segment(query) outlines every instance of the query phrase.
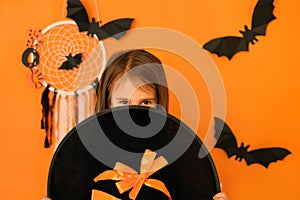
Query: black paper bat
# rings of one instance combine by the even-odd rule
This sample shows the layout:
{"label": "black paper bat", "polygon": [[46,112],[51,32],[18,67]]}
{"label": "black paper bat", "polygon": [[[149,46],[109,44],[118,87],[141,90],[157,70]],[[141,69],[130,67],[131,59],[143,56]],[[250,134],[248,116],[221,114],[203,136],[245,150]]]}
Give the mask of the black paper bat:
{"label": "black paper bat", "polygon": [[273,1],[275,0],[259,0],[256,5],[253,13],[252,22],[252,27],[250,31],[246,24],[245,27],[245,31],[239,31],[244,37],[229,36],[213,39],[208,42],[204,44],[203,48],[211,52],[216,54],[220,57],[221,56],[226,56],[230,60],[233,56],[235,54],[240,51],[248,51],[249,43],[253,44],[259,40],[255,37],[258,35],[265,35],[267,26],[270,22],[277,18],[273,14],[273,8],[274,10]]}
{"label": "black paper bat", "polygon": [[215,117],[215,132],[216,130],[215,138],[219,140],[217,142],[214,148],[219,148],[224,150],[229,158],[235,155],[235,159],[240,161],[244,158],[248,166],[249,165],[256,163],[263,165],[266,168],[268,168],[269,164],[278,160],[283,160],[287,155],[291,153],[289,150],[282,148],[277,147],[273,148],[262,148],[250,151],[248,151],[249,145],[245,147],[243,141],[240,147],[238,147],[236,139],[233,133],[229,127],[225,122],[220,119]]}
{"label": "black paper bat", "polygon": [[74,68],[78,68],[78,66],[81,62],[82,58],[82,53],[77,54],[73,57],[70,52],[70,54],[67,57],[66,55],[67,61],[64,61],[60,67],[59,66],[59,70],[72,70]]}
{"label": "black paper bat", "polygon": [[115,39],[119,39],[123,36],[125,35],[126,31],[130,29],[131,24],[134,19],[132,18],[123,18],[111,21],[107,23],[100,27],[99,26],[100,22],[95,22],[95,21],[94,17],[90,23],[88,15],[83,5],[80,1],[81,0],[68,0],[67,3],[68,3],[67,10],[67,17],[73,19],[76,23],[78,27],[80,32],[87,31],[87,35],[92,35],[92,37],[94,33],[97,37],[99,41],[100,40],[110,37],[114,37]]}

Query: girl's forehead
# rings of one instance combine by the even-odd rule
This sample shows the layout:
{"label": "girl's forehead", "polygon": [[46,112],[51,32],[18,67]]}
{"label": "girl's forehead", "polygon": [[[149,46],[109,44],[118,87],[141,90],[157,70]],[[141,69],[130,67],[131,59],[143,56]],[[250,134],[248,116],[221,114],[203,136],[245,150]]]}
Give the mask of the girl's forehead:
{"label": "girl's forehead", "polygon": [[112,93],[115,94],[122,95],[120,96],[128,95],[132,94],[134,92],[139,89],[139,90],[143,90],[146,92],[152,93],[154,89],[153,84],[149,83],[147,83],[143,80],[137,77],[133,76],[127,77],[122,77],[117,80],[116,81],[113,85],[112,89]]}

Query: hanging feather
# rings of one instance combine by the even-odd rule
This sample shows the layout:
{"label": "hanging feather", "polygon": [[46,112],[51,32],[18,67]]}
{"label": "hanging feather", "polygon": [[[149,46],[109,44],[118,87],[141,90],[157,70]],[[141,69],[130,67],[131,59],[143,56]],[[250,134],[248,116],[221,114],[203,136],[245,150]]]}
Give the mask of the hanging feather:
{"label": "hanging feather", "polygon": [[74,106],[75,114],[74,118],[75,120],[75,124],[78,124],[79,118],[79,106],[78,108],[79,103],[78,105],[79,99],[79,95],[77,91],[75,91],[74,94]]}
{"label": "hanging feather", "polygon": [[76,110],[75,95],[73,94],[68,96],[68,108],[69,112],[68,127],[66,131],[67,131],[67,133],[74,127],[76,126]]}
{"label": "hanging feather", "polygon": [[45,148],[48,148],[50,145],[50,143],[48,135],[49,126],[48,122],[48,118],[50,109],[49,100],[49,95],[50,89],[49,91],[50,85],[47,85],[47,86],[43,92],[42,95],[41,103],[42,105],[42,114],[41,125],[41,129],[45,129],[46,135],[44,145]]}
{"label": "hanging feather", "polygon": [[50,140],[49,147],[52,143],[52,139],[54,130],[55,129],[54,118],[55,110],[54,112],[55,104],[56,100],[57,90],[54,90],[54,96],[52,98],[52,103],[50,109],[50,116],[49,121],[50,125],[49,136],[49,142]]}
{"label": "hanging feather", "polygon": [[57,101],[58,107],[58,120],[57,129],[56,142],[56,146],[58,146],[58,145],[67,133],[68,129],[69,114],[68,105],[68,95],[62,94],[60,94],[60,97],[58,103]]}
{"label": "hanging feather", "polygon": [[93,115],[94,113],[95,115],[95,109],[97,97],[97,87],[99,86],[92,88],[89,93],[91,97],[90,104],[89,106],[90,110],[89,116]]}
{"label": "hanging feather", "polygon": [[59,128],[58,130],[59,122],[59,111],[60,103],[59,103],[61,99],[61,95],[58,93],[55,97],[55,103],[53,109],[53,131],[55,138],[55,149],[57,148],[58,144],[58,139],[57,139],[59,136]]}

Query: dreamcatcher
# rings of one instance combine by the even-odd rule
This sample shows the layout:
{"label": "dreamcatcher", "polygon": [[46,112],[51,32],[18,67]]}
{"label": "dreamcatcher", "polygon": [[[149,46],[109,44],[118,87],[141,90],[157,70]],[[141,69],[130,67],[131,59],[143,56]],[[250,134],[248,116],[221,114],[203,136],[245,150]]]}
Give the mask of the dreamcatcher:
{"label": "dreamcatcher", "polygon": [[41,128],[46,130],[45,147],[49,147],[52,142],[52,135],[54,132],[56,139],[56,147],[67,132],[82,120],[94,113],[94,109],[96,94],[96,87],[105,65],[106,61],[105,49],[103,43],[95,38],[90,37],[85,33],[80,33],[74,21],[59,21],[47,27],[41,31],[34,30],[30,30],[30,39],[28,43],[29,48],[23,53],[23,58],[29,59],[24,62],[32,72],[32,78],[36,88],[44,86],[45,88],[42,94],[41,103],[43,107],[43,114],[41,122]]}
{"label": "dreamcatcher", "polygon": [[[122,24],[121,19],[110,22],[103,26],[106,35],[101,38],[103,30],[100,34],[99,22],[95,22],[94,17],[90,23],[85,9],[79,0],[68,0],[67,16],[75,21],[67,20],[59,21],[50,25],[42,30],[37,30],[31,29],[29,33],[29,39],[27,42],[27,47],[22,56],[22,63],[32,71],[32,80],[36,88],[45,87],[41,97],[42,111],[41,128],[46,130],[45,147],[49,147],[52,143],[52,135],[55,135],[56,140],[55,145],[56,147],[68,132],[78,123],[94,113],[94,109],[96,97],[96,90],[99,79],[104,69],[106,58],[105,48],[101,39],[110,37],[116,34],[116,25],[119,34],[118,39],[123,35],[124,28],[119,28]],[[124,19],[131,22],[129,24],[128,30],[133,19]],[[82,29],[83,23],[87,29]],[[98,31],[96,34],[94,30]]]}

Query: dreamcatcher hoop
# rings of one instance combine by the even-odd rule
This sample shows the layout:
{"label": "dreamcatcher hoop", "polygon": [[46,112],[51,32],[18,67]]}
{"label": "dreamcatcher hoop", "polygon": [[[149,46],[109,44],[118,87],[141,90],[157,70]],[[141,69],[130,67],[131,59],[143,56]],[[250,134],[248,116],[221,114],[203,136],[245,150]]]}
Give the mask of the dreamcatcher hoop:
{"label": "dreamcatcher hoop", "polygon": [[[81,94],[85,92],[94,87],[96,87],[96,83],[94,81],[91,85],[87,85],[87,86],[81,89],[74,91],[67,91],[60,89],[55,88],[50,85],[49,90],[52,92],[56,92],[57,94],[70,95],[74,95]],[[46,34],[49,31],[55,27],[63,25],[73,25],[77,26],[75,21],[71,20],[62,20],[53,23],[49,25],[41,31],[42,35]],[[106,62],[106,57],[107,57],[105,48],[104,44],[100,39],[99,43],[100,49],[101,47],[102,59],[102,67],[97,77],[99,81],[105,68]],[[47,87],[49,84],[44,80],[42,84],[43,84],[44,87]],[[32,56],[31,58],[33,61],[33,54],[30,55]],[[93,36],[97,39],[97,35]],[[36,65],[34,68],[38,68]]]}

